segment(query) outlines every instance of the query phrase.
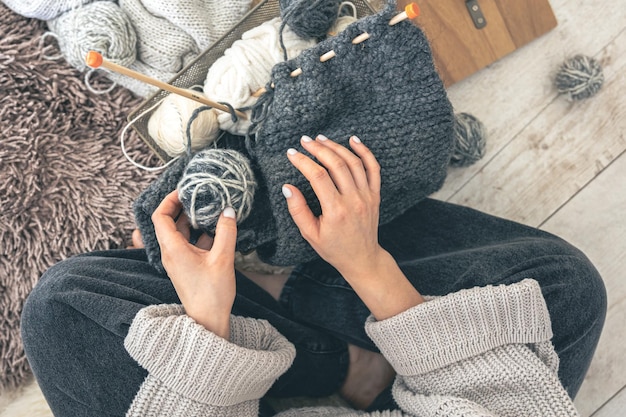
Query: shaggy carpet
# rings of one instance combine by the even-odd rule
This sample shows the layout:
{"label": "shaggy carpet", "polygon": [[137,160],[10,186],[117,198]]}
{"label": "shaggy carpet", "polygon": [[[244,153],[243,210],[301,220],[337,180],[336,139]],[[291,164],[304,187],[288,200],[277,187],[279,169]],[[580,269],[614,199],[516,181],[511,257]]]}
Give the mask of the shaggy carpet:
{"label": "shaggy carpet", "polygon": [[[123,156],[119,147],[119,134],[131,109],[141,102],[130,93],[119,87],[104,95],[95,95],[86,91],[82,74],[71,68],[63,59],[48,60],[41,57],[40,37],[46,31],[45,23],[16,15],[0,3],[0,364],[0,393],[18,386],[30,375],[19,332],[20,315],[25,299],[43,272],[51,265],[71,255],[93,250],[123,247],[129,242],[134,223],[131,203],[155,176],[134,168]],[[146,146],[137,138],[129,138],[130,155],[144,164],[156,163]],[[102,88],[109,81],[95,77]],[[59,53],[52,48],[47,55]]]}

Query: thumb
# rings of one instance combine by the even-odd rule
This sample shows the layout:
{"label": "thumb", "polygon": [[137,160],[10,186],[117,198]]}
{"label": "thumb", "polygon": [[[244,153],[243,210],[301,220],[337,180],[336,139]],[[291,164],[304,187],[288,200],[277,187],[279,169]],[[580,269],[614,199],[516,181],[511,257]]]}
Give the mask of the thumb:
{"label": "thumb", "polygon": [[319,228],[319,220],[314,215],[310,209],[303,194],[294,186],[285,184],[282,189],[282,190],[287,202],[289,212],[296,225],[299,229],[302,235],[306,239],[316,235]]}
{"label": "thumb", "polygon": [[231,207],[227,207],[220,216],[217,223],[215,235],[211,252],[215,252],[219,255],[232,257],[234,262],[234,256],[237,238],[237,226],[235,210]]}

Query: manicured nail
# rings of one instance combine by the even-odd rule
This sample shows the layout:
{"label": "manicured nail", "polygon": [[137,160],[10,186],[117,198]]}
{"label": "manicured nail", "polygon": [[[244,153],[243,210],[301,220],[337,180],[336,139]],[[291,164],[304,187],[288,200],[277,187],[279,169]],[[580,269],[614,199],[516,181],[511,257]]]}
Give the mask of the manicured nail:
{"label": "manicured nail", "polygon": [[292,192],[288,187],[284,186],[282,188],[282,192],[285,197],[288,198],[292,197],[293,193]]}
{"label": "manicured nail", "polygon": [[312,142],[313,139],[310,137],[306,135],[302,136],[301,140],[306,143]]}
{"label": "manicured nail", "polygon": [[319,134],[317,137],[318,140],[323,141],[327,141],[328,139],[325,135]]}
{"label": "manicured nail", "polygon": [[236,218],[236,214],[234,209],[231,207],[226,207],[223,212],[224,217],[234,219]]}
{"label": "manicured nail", "polygon": [[287,152],[289,155],[293,155],[297,154],[297,150],[293,148],[289,148]]}
{"label": "manicured nail", "polygon": [[360,139],[356,136],[352,136],[351,138],[353,142],[358,144],[362,143]]}

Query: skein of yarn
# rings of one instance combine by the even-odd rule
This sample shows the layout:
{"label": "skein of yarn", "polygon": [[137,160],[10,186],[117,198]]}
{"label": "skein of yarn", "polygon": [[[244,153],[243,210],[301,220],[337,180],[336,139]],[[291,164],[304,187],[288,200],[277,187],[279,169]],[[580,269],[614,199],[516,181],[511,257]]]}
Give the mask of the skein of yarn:
{"label": "skein of yarn", "polygon": [[237,222],[245,220],[251,212],[256,186],[254,175],[249,162],[244,155],[236,151],[227,149],[207,149],[196,154],[189,162],[177,187],[180,200],[193,228],[209,232],[214,231],[220,215],[225,208],[229,206],[235,210]]}
{"label": "skein of yarn", "polygon": [[301,37],[307,39],[323,39],[336,20],[341,0],[280,0],[281,18],[293,31]]}
{"label": "skein of yarn", "polygon": [[487,131],[483,123],[474,116],[467,113],[460,113],[455,115],[454,132],[454,142],[453,149],[450,161],[450,166],[461,167],[465,167],[473,164],[485,155]]}
{"label": "skein of yarn", "polygon": [[148,133],[157,145],[171,157],[176,157],[186,152],[190,142],[192,151],[197,151],[205,148],[216,140],[220,133],[216,110],[177,94],[169,94],[151,115],[148,124]]}
{"label": "skein of yarn", "polygon": [[603,85],[604,79],[602,68],[596,60],[590,57],[582,55],[577,55],[566,60],[561,66],[555,79],[555,84],[560,94],[566,94],[569,100],[580,100],[588,98],[596,94]]}
{"label": "skein of yarn", "polygon": [[[217,102],[227,102],[237,109],[252,106],[258,99],[251,95],[268,83],[273,66],[283,60],[283,52],[280,47],[279,34],[281,23],[280,18],[274,18],[244,33],[241,39],[236,41],[209,69],[204,86],[204,93],[208,98]],[[295,58],[300,52],[313,46],[316,42],[312,39],[306,40],[301,38],[290,29],[285,27],[283,38],[288,55]],[[237,135],[246,135],[250,126],[250,117],[246,120],[233,121],[231,115],[226,113],[218,113],[218,121],[221,129]],[[250,111],[245,112],[250,115]]]}
{"label": "skein of yarn", "polygon": [[72,66],[81,70],[86,69],[85,58],[88,51],[93,50],[99,52],[110,61],[120,65],[128,67],[135,62],[137,38],[135,31],[128,17],[115,2],[105,1],[96,1],[77,8],[73,9],[48,22],[49,29],[57,35],[60,49],[67,60]]}

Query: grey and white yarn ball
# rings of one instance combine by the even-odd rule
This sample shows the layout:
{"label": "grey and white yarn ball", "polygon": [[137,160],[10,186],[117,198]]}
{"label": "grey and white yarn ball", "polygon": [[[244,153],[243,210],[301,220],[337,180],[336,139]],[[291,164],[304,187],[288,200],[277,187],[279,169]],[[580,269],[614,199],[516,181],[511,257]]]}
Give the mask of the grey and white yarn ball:
{"label": "grey and white yarn ball", "polygon": [[189,162],[177,187],[180,200],[193,228],[209,232],[214,231],[220,215],[225,208],[230,206],[235,210],[238,223],[246,219],[251,212],[256,186],[255,178],[248,159],[239,152],[227,149],[207,149],[196,154]]}
{"label": "grey and white yarn ball", "polygon": [[469,166],[473,164],[485,155],[486,147],[487,130],[483,123],[473,115],[466,113],[460,113],[455,115],[454,132],[454,140],[453,149],[450,161],[450,166],[461,167]]}
{"label": "grey and white yarn ball", "polygon": [[604,77],[602,69],[598,61],[590,57],[582,55],[577,55],[563,62],[555,78],[555,84],[560,94],[566,94],[570,100],[580,100],[588,98],[596,94],[602,86],[604,81]]}

